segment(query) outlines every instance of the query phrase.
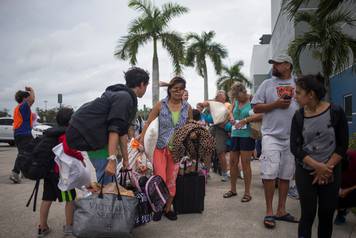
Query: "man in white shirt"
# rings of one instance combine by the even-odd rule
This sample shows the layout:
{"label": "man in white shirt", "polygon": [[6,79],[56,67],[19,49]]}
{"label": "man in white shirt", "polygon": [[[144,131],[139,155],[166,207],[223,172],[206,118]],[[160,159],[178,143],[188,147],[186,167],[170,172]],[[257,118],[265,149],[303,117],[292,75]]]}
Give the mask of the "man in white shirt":
{"label": "man in white shirt", "polygon": [[[259,87],[251,102],[254,106],[253,108],[255,113],[264,113],[262,124],[262,154],[260,158],[261,164],[261,175],[263,180],[265,193],[266,205],[266,215],[264,219],[264,225],[268,228],[275,228],[275,220],[281,220],[289,222],[297,222],[293,216],[286,212],[286,200],[289,187],[289,181],[293,178],[295,170],[295,165],[294,158],[290,151],[290,130],[292,118],[298,106],[294,98],[295,90],[295,79],[291,76],[293,66],[291,57],[287,55],[281,55],[268,61],[273,65],[272,70],[272,78],[265,80]],[[275,182],[278,177],[279,181],[279,200],[276,214],[274,214],[272,205],[275,188]]]}

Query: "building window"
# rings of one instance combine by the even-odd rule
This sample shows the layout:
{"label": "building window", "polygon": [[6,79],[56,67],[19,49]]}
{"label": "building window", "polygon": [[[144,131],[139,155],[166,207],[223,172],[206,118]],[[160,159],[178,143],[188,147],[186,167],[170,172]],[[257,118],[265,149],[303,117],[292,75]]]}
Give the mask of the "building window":
{"label": "building window", "polygon": [[347,119],[348,122],[352,122],[352,94],[349,94],[344,96],[344,108]]}

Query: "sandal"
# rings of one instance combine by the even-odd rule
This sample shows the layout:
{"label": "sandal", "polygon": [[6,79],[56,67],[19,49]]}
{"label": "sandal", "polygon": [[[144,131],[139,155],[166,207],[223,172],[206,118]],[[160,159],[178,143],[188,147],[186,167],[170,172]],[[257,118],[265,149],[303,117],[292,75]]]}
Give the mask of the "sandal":
{"label": "sandal", "polygon": [[241,200],[241,202],[247,202],[251,201],[252,197],[250,195],[244,194],[244,195]]}
{"label": "sandal", "polygon": [[229,198],[235,196],[237,196],[237,193],[235,192],[230,191],[226,192],[223,196],[225,198]]}
{"label": "sandal", "polygon": [[263,222],[265,227],[269,229],[271,229],[275,228],[276,223],[275,221],[275,217],[273,216],[266,216],[265,215],[264,220]]}
{"label": "sandal", "polygon": [[275,220],[288,222],[293,223],[299,223],[299,222],[295,217],[288,213],[282,216],[275,216]]}
{"label": "sandal", "polygon": [[40,238],[47,236],[51,231],[49,227],[41,228],[39,224],[38,228],[37,237]]}

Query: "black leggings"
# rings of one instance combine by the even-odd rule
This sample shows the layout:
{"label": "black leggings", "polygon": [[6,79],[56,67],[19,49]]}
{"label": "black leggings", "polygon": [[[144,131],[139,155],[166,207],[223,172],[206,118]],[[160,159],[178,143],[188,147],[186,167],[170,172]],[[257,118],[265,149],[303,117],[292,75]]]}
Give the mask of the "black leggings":
{"label": "black leggings", "polygon": [[33,139],[32,135],[18,135],[13,139],[15,139],[15,143],[17,147],[18,151],[18,153],[15,161],[14,166],[12,171],[18,174],[20,173],[20,160],[18,159],[19,155],[25,152],[25,151],[29,151],[32,149],[30,148],[31,144],[30,143]]}
{"label": "black leggings", "polygon": [[320,185],[312,184],[314,176],[310,175],[310,171],[306,170],[300,165],[296,164],[296,168],[295,179],[300,198],[301,212],[301,217],[298,228],[298,238],[310,238],[313,224],[317,210],[318,208],[318,216],[319,220],[318,229],[318,238],[331,238],[333,229],[333,216],[338,203],[338,195],[340,183],[340,170],[339,166],[335,167],[334,172],[334,181],[326,185]]}

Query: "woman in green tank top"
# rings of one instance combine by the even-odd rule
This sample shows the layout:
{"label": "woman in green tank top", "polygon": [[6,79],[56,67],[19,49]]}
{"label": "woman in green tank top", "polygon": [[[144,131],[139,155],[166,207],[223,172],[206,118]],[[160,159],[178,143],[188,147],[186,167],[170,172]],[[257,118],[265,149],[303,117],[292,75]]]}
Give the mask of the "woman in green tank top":
{"label": "woman in green tank top", "polygon": [[242,167],[244,176],[245,192],[240,202],[248,202],[252,199],[250,190],[252,177],[250,162],[255,146],[255,141],[251,137],[251,131],[249,123],[251,122],[260,120],[261,116],[259,115],[250,115],[251,108],[250,99],[245,87],[239,83],[235,83],[231,88],[231,95],[233,103],[233,117],[230,122],[232,146],[231,145],[230,164],[231,184],[230,191],[224,194],[224,198],[228,198],[237,195],[236,190],[236,184],[239,160],[241,157]]}

